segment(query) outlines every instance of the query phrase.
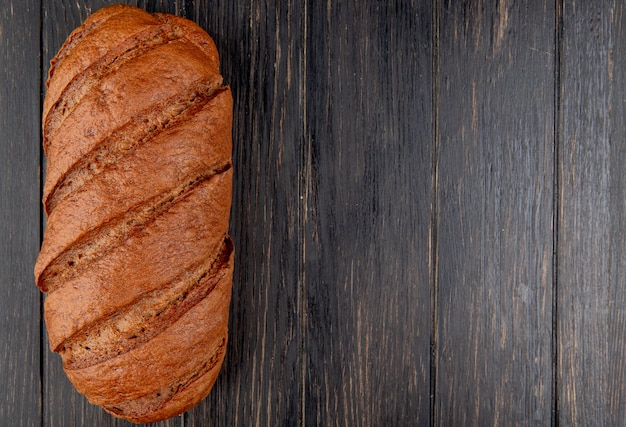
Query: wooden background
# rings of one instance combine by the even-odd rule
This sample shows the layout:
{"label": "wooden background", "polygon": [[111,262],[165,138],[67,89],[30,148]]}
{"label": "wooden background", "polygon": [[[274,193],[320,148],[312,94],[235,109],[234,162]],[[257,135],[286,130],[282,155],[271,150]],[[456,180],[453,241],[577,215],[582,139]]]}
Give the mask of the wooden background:
{"label": "wooden background", "polygon": [[[227,360],[211,395],[193,410],[158,426],[297,425],[315,426],[494,425],[624,425],[626,418],[626,17],[623,1],[526,0],[286,1],[146,1],[129,2],[153,11],[173,12],[196,21],[214,37],[222,56],[222,71],[234,94],[234,194],[231,230],[237,249]],[[45,222],[40,205],[42,174],[40,115],[48,62],[69,33],[105,1],[2,0],[0,8],[0,426],[125,426],[77,394],[63,375],[59,356],[49,352],[41,315],[42,302],[32,272]]]}

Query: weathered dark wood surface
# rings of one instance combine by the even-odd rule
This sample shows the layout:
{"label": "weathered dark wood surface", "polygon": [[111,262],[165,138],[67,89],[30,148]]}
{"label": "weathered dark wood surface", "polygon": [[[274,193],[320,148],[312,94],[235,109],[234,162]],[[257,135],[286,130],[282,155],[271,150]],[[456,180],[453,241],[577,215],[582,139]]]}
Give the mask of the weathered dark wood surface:
{"label": "weathered dark wood surface", "polygon": [[0,8],[0,260],[0,354],[0,425],[30,426],[39,424],[41,417],[41,350],[40,297],[33,287],[33,267],[39,248],[40,231],[39,211],[40,163],[39,124],[40,96],[39,79],[40,57],[39,44],[40,36],[39,5],[37,1],[26,0],[14,5]]}
{"label": "weathered dark wood surface", "polygon": [[[237,248],[228,355],[222,372],[210,396],[192,411],[159,426],[252,425],[624,425],[626,418],[626,12],[621,2],[528,1],[317,1],[251,2],[128,1],[152,11],[175,13],[196,21],[213,36],[221,53],[223,74],[234,92],[234,191],[231,232]],[[40,313],[43,299],[34,285],[32,269],[45,223],[40,204],[41,173],[40,108],[49,61],[71,30],[106,1],[7,0],[0,9],[0,397],[0,425],[49,426],[126,426],[76,394],[63,373],[59,357],[49,351]]]}
{"label": "weathered dark wood surface", "polygon": [[554,32],[555,12],[553,4],[534,1],[492,2],[489,8],[473,7],[459,1],[443,6],[440,25],[438,171],[438,262],[436,318],[438,351],[436,355],[435,420],[444,425],[491,425],[538,424],[550,422],[551,391],[552,208],[554,122]]}
{"label": "weathered dark wood surface", "polygon": [[626,16],[623,2],[617,1],[565,4],[563,15],[560,121],[558,183],[559,187],[557,327],[559,375],[557,379],[560,418],[565,425],[624,425],[626,421],[626,128]]}

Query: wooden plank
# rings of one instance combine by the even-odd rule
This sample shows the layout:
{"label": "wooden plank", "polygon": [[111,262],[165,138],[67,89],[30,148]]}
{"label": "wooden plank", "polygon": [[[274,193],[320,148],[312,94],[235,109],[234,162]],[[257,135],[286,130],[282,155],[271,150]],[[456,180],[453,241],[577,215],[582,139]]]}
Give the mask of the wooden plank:
{"label": "wooden plank", "polygon": [[554,109],[554,3],[549,1],[445,2],[441,7],[440,48],[440,73],[438,199],[439,222],[438,239],[437,340],[435,423],[445,425],[478,425],[548,424],[551,417],[551,353],[553,169]]}
{"label": "wooden plank", "polygon": [[234,182],[231,234],[236,245],[234,285],[230,317],[230,337],[223,369],[212,392],[185,420],[185,426],[229,425],[300,425],[302,420],[301,399],[302,334],[298,310],[300,305],[301,237],[300,184],[303,132],[302,27],[302,9],[299,1],[275,2],[234,2],[227,0],[216,2],[197,1],[187,7],[187,13],[213,36],[221,54],[221,69],[226,83],[231,86],[234,98],[233,148]]}
{"label": "wooden plank", "polygon": [[626,415],[626,322],[624,285],[626,281],[626,148],[624,142],[626,123],[626,110],[624,104],[624,88],[626,84],[626,20],[624,3],[617,1],[589,2],[563,2],[563,50],[560,129],[561,139],[559,184],[561,188],[559,226],[558,283],[558,411],[562,425],[623,425]]}
{"label": "wooden plank", "polygon": [[430,334],[431,330],[430,257],[432,182],[432,97],[431,2],[418,0],[403,2],[309,2],[306,11],[306,143],[303,200],[306,215],[303,283],[305,294],[305,425],[405,425],[428,424],[430,417]]}
{"label": "wooden plank", "polygon": [[40,167],[39,128],[38,124],[40,115],[39,76],[40,60],[38,56],[40,41],[40,2],[33,0],[4,2],[0,10],[0,295],[0,419],[16,426],[39,425],[41,417],[40,350],[40,295],[34,283],[33,267],[39,248],[40,233],[39,212],[40,187],[39,174]]}
{"label": "wooden plank", "polygon": [[[43,394],[43,425],[52,427],[61,426],[111,426],[122,427],[135,425],[129,422],[115,418],[99,407],[91,405],[84,396],[80,395],[73,387],[63,371],[60,357],[49,350],[47,335],[44,330],[43,366],[42,370]],[[110,3],[104,0],[72,0],[54,1],[48,0],[43,2],[42,39],[42,54],[43,58],[42,77],[43,83],[47,77],[50,59],[54,56],[72,30],[81,24],[87,16]],[[152,12],[174,12],[181,7],[177,2],[157,3],[151,5],[152,9],[147,9]],[[163,422],[153,424],[154,426],[167,427],[181,426],[184,418],[180,416]],[[137,5],[137,1],[124,1],[120,3]],[[46,88],[42,86],[42,93]],[[37,124],[37,129],[41,126]]]}

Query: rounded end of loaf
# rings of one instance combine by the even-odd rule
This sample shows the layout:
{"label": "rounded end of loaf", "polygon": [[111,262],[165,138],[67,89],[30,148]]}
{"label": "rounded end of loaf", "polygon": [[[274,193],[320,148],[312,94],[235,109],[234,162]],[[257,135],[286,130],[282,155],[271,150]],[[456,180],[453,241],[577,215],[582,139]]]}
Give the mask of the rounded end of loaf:
{"label": "rounded end of loaf", "polygon": [[[183,414],[194,407],[209,395],[219,375],[225,356],[225,352],[221,354],[214,367],[194,380],[191,384],[184,388],[156,410],[148,411],[142,408],[141,402],[136,402],[137,409],[133,411],[132,405],[128,405],[124,409],[114,406],[102,406],[105,410],[115,416],[137,424],[158,422],[164,420]],[[226,336],[224,343],[226,345]],[[158,399],[156,395],[153,398]]]}
{"label": "rounded end of loaf", "polygon": [[[126,352],[90,366],[74,368],[71,364],[70,355],[61,352],[64,362],[64,369],[68,377],[78,391],[85,395],[90,402],[100,406],[117,417],[138,423],[160,421],[187,411],[207,396],[216,381],[225,357],[228,338],[228,318],[231,295],[234,249],[230,238],[226,237],[220,258],[215,262],[219,265],[206,278],[207,294],[171,324],[149,340]],[[90,334],[89,351],[97,351],[97,346],[118,345],[112,342],[96,342],[96,334]],[[147,324],[146,329],[159,325]],[[193,289],[189,294],[192,299]]]}

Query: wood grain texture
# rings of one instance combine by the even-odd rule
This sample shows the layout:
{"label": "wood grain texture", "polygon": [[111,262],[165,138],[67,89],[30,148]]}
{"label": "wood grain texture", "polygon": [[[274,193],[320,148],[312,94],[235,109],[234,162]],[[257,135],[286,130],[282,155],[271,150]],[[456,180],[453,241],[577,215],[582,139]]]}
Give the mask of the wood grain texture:
{"label": "wood grain texture", "polygon": [[304,425],[405,425],[428,424],[430,417],[430,255],[432,167],[432,100],[431,9],[429,1],[366,4],[356,1],[343,2],[312,2],[307,6],[306,61],[306,185],[303,192],[305,214],[304,285],[306,300],[306,313]]}
{"label": "wood grain texture", "polygon": [[551,357],[553,148],[554,26],[554,3],[547,1],[487,1],[483,2],[443,2],[441,13],[440,48],[439,158],[438,221],[437,367],[435,420],[440,425],[505,425],[546,423],[550,421],[552,368]]}
{"label": "wood grain texture", "polygon": [[39,88],[39,76],[40,60],[38,55],[40,42],[39,23],[40,2],[31,0],[23,1],[5,2],[0,9],[0,370],[0,425],[10,419],[10,424],[16,426],[39,425],[41,417],[40,348],[40,297],[33,287],[33,264],[38,252],[40,235],[39,209],[39,150],[40,133],[38,123],[40,105]]}
{"label": "wood grain texture", "polygon": [[560,168],[560,205],[558,295],[558,363],[559,415],[563,425],[623,425],[626,415],[626,311],[626,296],[624,288],[626,281],[626,146],[624,142],[626,111],[624,104],[626,77],[626,16],[623,3],[618,1],[586,2],[565,1],[563,9],[563,52],[561,96],[562,102]]}

